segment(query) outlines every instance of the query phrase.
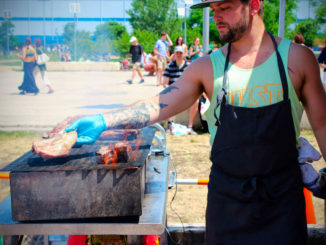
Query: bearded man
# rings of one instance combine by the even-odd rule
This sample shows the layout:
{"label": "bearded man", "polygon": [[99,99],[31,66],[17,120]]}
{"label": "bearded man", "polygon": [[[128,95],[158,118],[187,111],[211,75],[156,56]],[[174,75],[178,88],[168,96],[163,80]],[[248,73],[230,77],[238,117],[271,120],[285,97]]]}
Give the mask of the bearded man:
{"label": "bearded man", "polygon": [[79,138],[78,143],[93,143],[103,130],[118,128],[140,128],[166,119],[186,109],[193,104],[204,91],[212,103],[206,114],[211,136],[211,155],[212,165],[208,190],[206,218],[206,244],[307,244],[307,232],[302,180],[297,160],[298,154],[296,146],[300,131],[300,122],[303,111],[305,109],[320,148],[325,160],[326,154],[326,96],[321,83],[318,64],[312,52],[306,47],[292,43],[288,40],[273,36],[266,31],[262,17],[264,3],[259,0],[207,0],[191,7],[198,8],[210,6],[214,13],[213,19],[223,41],[228,42],[225,46],[208,56],[200,58],[193,62],[178,80],[155,97],[143,100],[125,108],[107,113],[80,119],[70,126],[66,131],[77,130]]}

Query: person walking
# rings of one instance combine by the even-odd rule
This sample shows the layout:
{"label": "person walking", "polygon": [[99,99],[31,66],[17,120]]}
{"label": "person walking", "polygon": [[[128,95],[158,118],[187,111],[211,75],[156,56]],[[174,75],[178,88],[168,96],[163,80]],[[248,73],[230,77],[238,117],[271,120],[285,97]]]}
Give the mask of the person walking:
{"label": "person walking", "polygon": [[162,78],[163,70],[164,72],[167,62],[168,46],[172,46],[173,44],[170,38],[166,32],[162,32],[161,35],[160,39],[157,40],[154,47],[154,52],[157,58],[157,86],[163,85]]}
{"label": "person walking", "polygon": [[22,84],[17,88],[21,91],[20,92],[19,94],[23,95],[27,93],[32,93],[36,96],[39,92],[39,90],[35,82],[35,80],[33,72],[35,65],[36,56],[36,52],[32,45],[31,38],[26,36],[25,40],[25,44],[22,48],[22,55],[18,54],[16,54],[17,57],[23,60],[23,65],[24,75]]}
{"label": "person walking", "polygon": [[227,42],[223,47],[209,55],[199,58],[190,64],[178,80],[155,97],[142,100],[124,108],[78,119],[66,131],[77,130],[78,135],[77,144],[92,144],[104,130],[119,128],[141,128],[166,119],[188,108],[204,91],[211,102],[206,114],[210,133],[212,167],[209,180],[206,215],[206,244],[262,244],[266,245],[283,244],[308,244],[302,176],[298,162],[298,152],[297,145],[300,133],[300,120],[305,109],[324,159],[326,158],[326,94],[322,86],[318,64],[314,55],[308,48],[294,43],[290,40],[273,36],[265,28],[263,18],[264,2],[259,0],[206,0],[192,6],[192,8],[211,7],[221,42]]}
{"label": "person walking", "polygon": [[142,45],[139,44],[136,37],[132,36],[130,40],[131,45],[129,51],[125,60],[127,61],[131,53],[132,57],[132,61],[133,67],[132,76],[130,80],[126,80],[128,84],[132,84],[134,79],[136,75],[137,72],[140,78],[139,84],[144,82],[144,79],[142,73],[140,69],[141,65],[141,57],[143,54],[144,60],[145,65],[146,63],[146,56],[144,51]]}
{"label": "person walking", "polygon": [[[36,65],[33,71],[34,79],[35,79],[38,73],[40,73],[43,81],[48,88],[48,94],[50,94],[54,93],[54,91],[50,82],[46,74],[46,63],[42,64],[36,64]],[[40,38],[36,38],[34,41],[34,43],[36,50],[36,62],[37,60],[39,55],[42,55],[44,52],[44,50],[42,46],[42,42]]]}

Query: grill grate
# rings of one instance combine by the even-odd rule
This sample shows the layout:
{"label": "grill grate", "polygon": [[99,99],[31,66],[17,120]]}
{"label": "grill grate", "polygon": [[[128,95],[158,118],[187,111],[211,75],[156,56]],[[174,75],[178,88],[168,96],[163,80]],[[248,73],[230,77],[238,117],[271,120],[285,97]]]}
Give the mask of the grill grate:
{"label": "grill grate", "polygon": [[[100,139],[92,145],[84,145],[79,148],[73,148],[68,156],[59,158],[52,159],[45,161],[40,157],[36,155],[31,151],[28,152],[13,162],[2,169],[0,171],[8,171],[31,172],[54,171],[90,170],[109,169],[122,169],[142,166],[144,164],[149,152],[155,132],[154,128],[148,127],[138,131],[136,135],[133,133],[129,138],[122,134],[119,138],[116,134],[112,140],[105,138]],[[96,153],[100,148],[102,146],[113,144],[125,140],[131,145],[133,151],[129,162],[119,162],[113,166],[101,164],[99,164],[99,157]]]}

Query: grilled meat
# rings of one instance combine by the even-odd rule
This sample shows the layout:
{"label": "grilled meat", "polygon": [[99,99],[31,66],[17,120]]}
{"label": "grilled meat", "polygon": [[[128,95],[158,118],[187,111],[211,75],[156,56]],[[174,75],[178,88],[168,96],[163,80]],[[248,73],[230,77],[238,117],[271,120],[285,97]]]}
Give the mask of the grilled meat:
{"label": "grilled meat", "polygon": [[49,139],[45,139],[33,142],[32,149],[33,152],[44,159],[45,160],[51,159],[52,158],[63,157],[68,155],[71,149],[75,143],[77,139],[77,135],[76,131],[73,131],[68,133],[64,132],[63,133],[57,134],[53,137]]}
{"label": "grilled meat", "polygon": [[45,133],[43,134],[43,138],[46,139],[51,138],[58,134],[63,133],[65,128],[72,124],[74,121],[82,117],[84,117],[84,115],[78,115],[76,116],[72,116],[68,117],[63,121],[53,128],[49,133]]}
{"label": "grilled meat", "polygon": [[130,144],[127,142],[119,142],[115,144],[114,145],[102,146],[98,152],[96,153],[100,155],[100,162],[106,165],[110,163],[113,165],[117,164],[119,162],[128,162],[130,158],[132,152],[132,148]]}
{"label": "grilled meat", "polygon": [[122,140],[120,141],[131,140],[136,139],[139,132],[139,130],[137,129],[116,129],[114,130],[109,130],[105,131],[100,135],[99,139],[102,140]]}

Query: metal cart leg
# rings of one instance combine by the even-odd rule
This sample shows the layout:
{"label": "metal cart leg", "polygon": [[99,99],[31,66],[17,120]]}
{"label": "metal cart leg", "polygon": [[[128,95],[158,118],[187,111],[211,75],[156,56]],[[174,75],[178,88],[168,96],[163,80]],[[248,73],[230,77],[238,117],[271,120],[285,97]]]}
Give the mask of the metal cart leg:
{"label": "metal cart leg", "polygon": [[44,245],[49,245],[49,235],[44,235]]}
{"label": "metal cart leg", "polygon": [[20,243],[20,236],[3,236],[3,244],[6,245],[19,245]]}

